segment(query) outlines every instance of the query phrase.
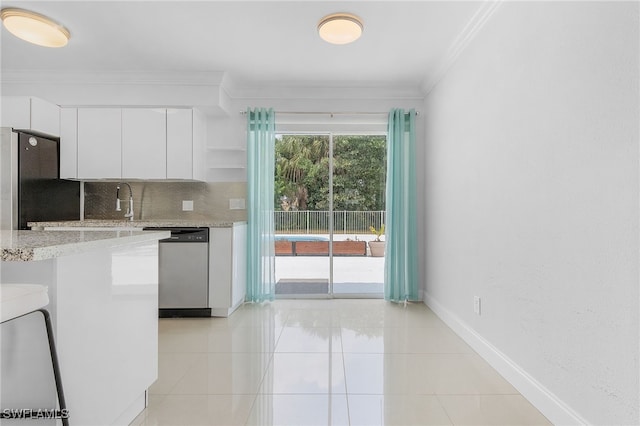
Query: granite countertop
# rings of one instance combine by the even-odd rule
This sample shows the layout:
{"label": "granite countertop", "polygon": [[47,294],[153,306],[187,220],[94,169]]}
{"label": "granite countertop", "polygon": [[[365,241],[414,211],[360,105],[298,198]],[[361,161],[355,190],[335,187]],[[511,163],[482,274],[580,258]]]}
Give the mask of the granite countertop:
{"label": "granite countertop", "polygon": [[0,230],[0,261],[33,261],[49,259],[82,252],[98,248],[106,248],[126,244],[159,240],[170,236],[169,231],[152,232],[128,231],[29,231]]}
{"label": "granite countertop", "polygon": [[233,227],[235,224],[247,222],[240,222],[213,220],[198,220],[161,219],[157,220],[136,220],[132,221],[126,220],[86,220],[64,221],[38,222],[28,222],[28,226],[32,228],[57,227],[58,228],[78,227],[87,228],[132,228],[155,227],[199,227],[220,228]]}

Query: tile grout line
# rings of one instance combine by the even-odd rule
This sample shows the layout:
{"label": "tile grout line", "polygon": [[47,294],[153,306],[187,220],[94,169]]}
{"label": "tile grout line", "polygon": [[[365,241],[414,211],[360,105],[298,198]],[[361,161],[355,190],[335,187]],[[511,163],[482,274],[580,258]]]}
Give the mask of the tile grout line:
{"label": "tile grout line", "polygon": [[450,424],[453,425],[454,425],[453,419],[451,417],[448,411],[440,399],[439,395],[437,394],[434,395],[438,403],[442,409],[449,420]]}
{"label": "tile grout line", "polygon": [[344,355],[343,327],[340,322],[339,332],[340,330],[340,337],[341,353],[342,365],[344,381],[345,390],[345,394],[347,413],[347,420],[349,425],[351,425],[351,412],[349,398],[349,392],[347,378],[346,367],[346,363]]}

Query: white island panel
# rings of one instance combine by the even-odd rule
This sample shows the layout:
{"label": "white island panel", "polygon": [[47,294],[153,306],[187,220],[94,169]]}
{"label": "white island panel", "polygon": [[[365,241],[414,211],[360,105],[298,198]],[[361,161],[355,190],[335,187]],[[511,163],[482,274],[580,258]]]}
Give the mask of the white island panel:
{"label": "white island panel", "polygon": [[[129,424],[145,406],[145,391],[157,379],[158,241],[137,241],[134,236],[99,246],[93,241],[81,252],[67,251],[67,255],[34,261],[5,261],[0,263],[1,283],[33,283],[47,285],[49,289],[50,303],[48,307],[53,321],[64,388],[71,424],[86,425],[98,425]],[[46,339],[41,318],[32,315],[23,320],[2,324],[2,407],[53,407],[56,400]],[[166,233],[155,233],[162,238]]]}

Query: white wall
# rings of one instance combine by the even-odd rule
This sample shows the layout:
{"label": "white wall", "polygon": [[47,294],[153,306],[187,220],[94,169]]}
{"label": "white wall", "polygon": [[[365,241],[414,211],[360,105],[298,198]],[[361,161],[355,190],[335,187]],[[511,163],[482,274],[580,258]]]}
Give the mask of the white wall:
{"label": "white wall", "polygon": [[[639,169],[638,2],[504,2],[426,99],[426,239],[426,301],[515,383],[554,423],[585,422],[596,424],[639,424]],[[482,315],[473,313],[473,295],[482,297]]]}

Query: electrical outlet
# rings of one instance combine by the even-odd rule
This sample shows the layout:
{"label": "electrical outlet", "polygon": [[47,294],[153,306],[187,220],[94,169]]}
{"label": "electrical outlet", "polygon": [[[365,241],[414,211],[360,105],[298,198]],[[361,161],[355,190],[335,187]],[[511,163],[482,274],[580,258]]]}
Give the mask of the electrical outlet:
{"label": "electrical outlet", "polygon": [[193,200],[183,200],[182,203],[182,211],[193,211],[194,209],[194,207]]}
{"label": "electrical outlet", "polygon": [[478,315],[479,317],[481,314],[481,298],[478,296],[474,296],[474,313]]}

